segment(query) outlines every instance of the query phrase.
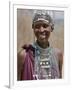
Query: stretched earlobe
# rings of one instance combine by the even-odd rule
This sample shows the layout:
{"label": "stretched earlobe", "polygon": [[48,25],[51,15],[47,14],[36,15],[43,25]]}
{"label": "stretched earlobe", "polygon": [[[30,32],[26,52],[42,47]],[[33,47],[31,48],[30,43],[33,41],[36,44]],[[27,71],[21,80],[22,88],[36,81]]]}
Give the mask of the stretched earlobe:
{"label": "stretched earlobe", "polygon": [[54,29],[54,24],[52,24],[51,27],[52,31],[51,29],[51,33]]}

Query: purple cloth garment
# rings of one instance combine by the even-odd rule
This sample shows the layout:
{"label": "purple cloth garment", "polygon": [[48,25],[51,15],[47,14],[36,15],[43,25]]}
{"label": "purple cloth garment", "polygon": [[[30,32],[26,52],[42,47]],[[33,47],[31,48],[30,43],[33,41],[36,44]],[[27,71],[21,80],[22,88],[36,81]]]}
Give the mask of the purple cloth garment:
{"label": "purple cloth garment", "polygon": [[[34,47],[31,45],[25,45],[24,44],[23,49],[25,49],[26,53],[26,56],[24,56],[24,60],[25,58],[24,62],[21,74],[21,80],[37,80],[37,76],[36,78],[35,73],[34,71],[35,67],[34,68],[35,64],[34,66],[35,62],[34,60],[36,56],[35,55],[35,47]],[[51,62],[51,79],[53,79],[57,78],[55,79],[60,78],[60,76],[58,64],[58,59],[56,53],[55,55],[55,51],[52,47],[51,50],[51,60],[50,58]],[[43,72],[46,70],[45,69],[43,69],[45,70],[41,72],[44,74],[47,74]],[[40,77],[39,79],[44,79]],[[41,70],[37,71],[40,72],[40,71]],[[40,75],[42,75],[41,73]],[[48,71],[47,72],[48,74]],[[47,78],[46,77],[46,79],[47,79]]]}
{"label": "purple cloth garment", "polygon": [[27,48],[25,45],[24,49],[26,49],[26,53],[25,60],[24,62],[22,71],[21,76],[21,80],[33,80],[34,78],[33,79],[34,66],[34,57],[33,53],[34,54],[32,49],[31,51],[32,47],[31,46],[27,46]]}

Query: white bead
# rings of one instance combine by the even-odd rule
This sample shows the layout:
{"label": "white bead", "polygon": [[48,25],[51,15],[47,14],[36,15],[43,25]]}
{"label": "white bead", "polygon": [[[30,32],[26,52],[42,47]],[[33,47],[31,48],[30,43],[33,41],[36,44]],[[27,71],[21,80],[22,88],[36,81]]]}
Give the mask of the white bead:
{"label": "white bead", "polygon": [[45,62],[42,63],[45,65]]}
{"label": "white bead", "polygon": [[47,65],[50,63],[46,62]]}
{"label": "white bead", "polygon": [[40,65],[42,65],[42,62],[40,62]]}

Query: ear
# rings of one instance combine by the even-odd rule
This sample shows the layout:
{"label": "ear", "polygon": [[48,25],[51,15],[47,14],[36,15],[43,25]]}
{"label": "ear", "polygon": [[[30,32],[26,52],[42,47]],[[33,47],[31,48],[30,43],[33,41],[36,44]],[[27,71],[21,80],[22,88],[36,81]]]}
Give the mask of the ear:
{"label": "ear", "polygon": [[51,33],[54,29],[54,24],[52,24],[51,27]]}
{"label": "ear", "polygon": [[32,28],[34,29],[34,24],[32,24]]}

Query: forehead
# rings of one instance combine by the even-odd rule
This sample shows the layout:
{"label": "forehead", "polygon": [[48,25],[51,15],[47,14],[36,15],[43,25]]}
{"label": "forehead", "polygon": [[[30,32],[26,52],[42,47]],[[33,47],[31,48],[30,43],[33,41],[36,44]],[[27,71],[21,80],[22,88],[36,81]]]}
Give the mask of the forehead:
{"label": "forehead", "polygon": [[34,25],[43,24],[47,24],[48,25],[50,23],[42,20],[40,20],[35,22],[34,21]]}

